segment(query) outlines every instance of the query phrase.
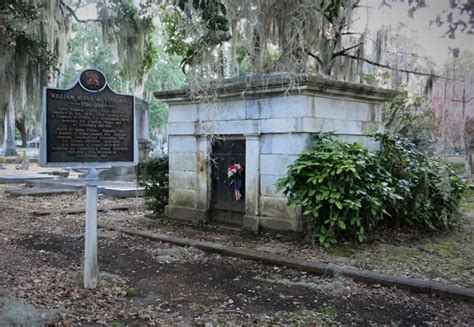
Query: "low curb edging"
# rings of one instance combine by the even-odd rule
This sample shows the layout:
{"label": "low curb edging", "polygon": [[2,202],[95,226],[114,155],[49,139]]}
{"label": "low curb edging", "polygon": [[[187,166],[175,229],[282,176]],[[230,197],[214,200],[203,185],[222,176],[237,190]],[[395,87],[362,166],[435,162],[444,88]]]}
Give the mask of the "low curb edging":
{"label": "low curb edging", "polygon": [[364,270],[349,266],[343,266],[318,262],[296,259],[264,252],[248,249],[243,249],[218,243],[182,238],[156,233],[128,228],[99,222],[98,227],[117,231],[134,236],[138,236],[157,241],[165,242],[181,246],[186,246],[193,247],[208,252],[216,253],[264,263],[292,268],[322,275],[340,275],[369,284],[379,284],[385,286],[393,286],[419,293],[435,295],[444,298],[448,298],[474,302],[474,289],[471,289],[418,279],[397,276],[371,271]]}
{"label": "low curb edging", "polygon": [[[19,207],[10,205],[0,200],[0,205],[4,208],[13,210],[34,216],[46,216],[56,214],[66,214],[66,215],[70,214],[72,215],[77,214],[81,214],[85,213],[85,208],[77,208],[61,209],[41,210],[37,210]],[[103,206],[99,206],[97,209],[98,212],[115,211],[123,211],[132,210],[136,208],[136,204],[131,203],[129,204],[118,205],[107,207]]]}

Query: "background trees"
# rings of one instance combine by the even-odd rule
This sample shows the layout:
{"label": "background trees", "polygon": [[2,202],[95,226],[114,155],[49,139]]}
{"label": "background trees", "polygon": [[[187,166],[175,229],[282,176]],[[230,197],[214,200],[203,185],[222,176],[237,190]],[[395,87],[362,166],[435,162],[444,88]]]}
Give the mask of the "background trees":
{"label": "background trees", "polygon": [[[402,4],[388,0],[277,0],[158,0],[5,0],[0,5],[0,86],[4,91],[0,97],[0,115],[6,117],[8,127],[13,131],[16,125],[25,139],[28,131],[38,123],[42,86],[69,83],[81,67],[94,66],[104,71],[115,89],[124,92],[130,92],[152,101],[150,90],[178,87],[185,81],[197,88],[200,81],[281,71],[289,72],[296,79],[297,74],[317,72],[342,80],[399,88],[405,86],[411,92],[428,95],[434,85],[444,78],[453,79],[452,69],[457,70],[456,75],[472,79],[472,68],[464,69],[472,55],[455,48],[450,50],[453,57],[446,69],[437,69],[435,64],[411,38],[410,30],[402,26],[383,27],[375,33],[357,22],[364,18],[363,13],[375,12],[381,8],[403,7],[405,15],[417,20],[422,13],[430,10],[435,3],[427,0],[410,0]],[[471,0],[450,1],[441,9],[431,10],[433,32],[453,38],[474,33],[474,6]],[[166,108],[162,105],[152,102],[152,123],[162,124],[166,116]],[[180,62],[186,77],[176,70]]]}
{"label": "background trees", "polygon": [[42,88],[46,85],[55,83],[65,57],[67,47],[66,43],[70,27],[70,23],[63,6],[57,1],[32,0],[28,1],[22,0],[5,0],[0,3],[0,90],[0,116],[5,118],[5,132],[4,143],[10,145],[6,150],[6,154],[13,154],[15,150],[13,143],[14,139],[13,134],[15,130],[15,110],[18,114],[17,125],[21,127],[22,133],[26,128],[26,123],[32,118],[37,118],[41,101]]}

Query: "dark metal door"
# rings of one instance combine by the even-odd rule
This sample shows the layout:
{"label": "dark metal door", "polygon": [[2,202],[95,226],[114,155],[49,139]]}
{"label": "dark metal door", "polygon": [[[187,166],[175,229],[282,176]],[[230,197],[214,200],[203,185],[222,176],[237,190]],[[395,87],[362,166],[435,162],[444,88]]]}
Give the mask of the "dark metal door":
{"label": "dark metal door", "polygon": [[[241,190],[242,198],[238,201],[236,201],[233,187],[229,183],[227,175],[227,169],[231,164],[238,163],[245,167],[245,140],[216,140],[213,144],[212,148],[211,195],[211,211],[212,219],[219,222],[235,225],[241,225],[245,211],[245,182]],[[245,180],[245,169],[243,179]]]}

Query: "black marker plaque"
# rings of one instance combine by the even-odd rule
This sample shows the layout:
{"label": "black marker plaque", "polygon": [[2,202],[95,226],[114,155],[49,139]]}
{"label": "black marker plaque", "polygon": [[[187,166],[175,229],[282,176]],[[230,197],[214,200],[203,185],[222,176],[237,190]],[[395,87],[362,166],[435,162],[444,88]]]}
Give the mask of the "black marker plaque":
{"label": "black marker plaque", "polygon": [[134,116],[134,97],[130,95],[123,95],[113,92],[107,84],[103,74],[95,70],[87,70],[82,72],[77,83],[70,89],[60,89],[46,88],[46,163],[109,163],[134,162],[135,155]]}

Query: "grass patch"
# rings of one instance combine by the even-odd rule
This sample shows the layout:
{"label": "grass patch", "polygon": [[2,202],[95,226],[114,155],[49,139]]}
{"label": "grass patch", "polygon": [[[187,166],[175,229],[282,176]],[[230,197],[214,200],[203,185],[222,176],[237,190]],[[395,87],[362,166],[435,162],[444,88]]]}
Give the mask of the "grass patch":
{"label": "grass patch", "polygon": [[326,318],[333,319],[337,318],[337,312],[336,308],[330,305],[325,305],[320,308],[320,313]]}
{"label": "grass patch", "polygon": [[128,288],[125,290],[126,292],[125,296],[128,297],[138,297],[140,294],[136,289],[132,288]]}
{"label": "grass patch", "polygon": [[288,314],[288,318],[294,326],[300,327],[303,326],[307,326],[311,325],[312,326],[320,324],[320,320],[315,313],[309,310],[304,307],[301,307],[296,310]]}
{"label": "grass patch", "polygon": [[325,250],[326,254],[331,255],[329,256],[344,257],[348,257],[352,256],[355,252],[353,244],[347,244],[349,245],[336,246],[332,248],[326,248]]}

